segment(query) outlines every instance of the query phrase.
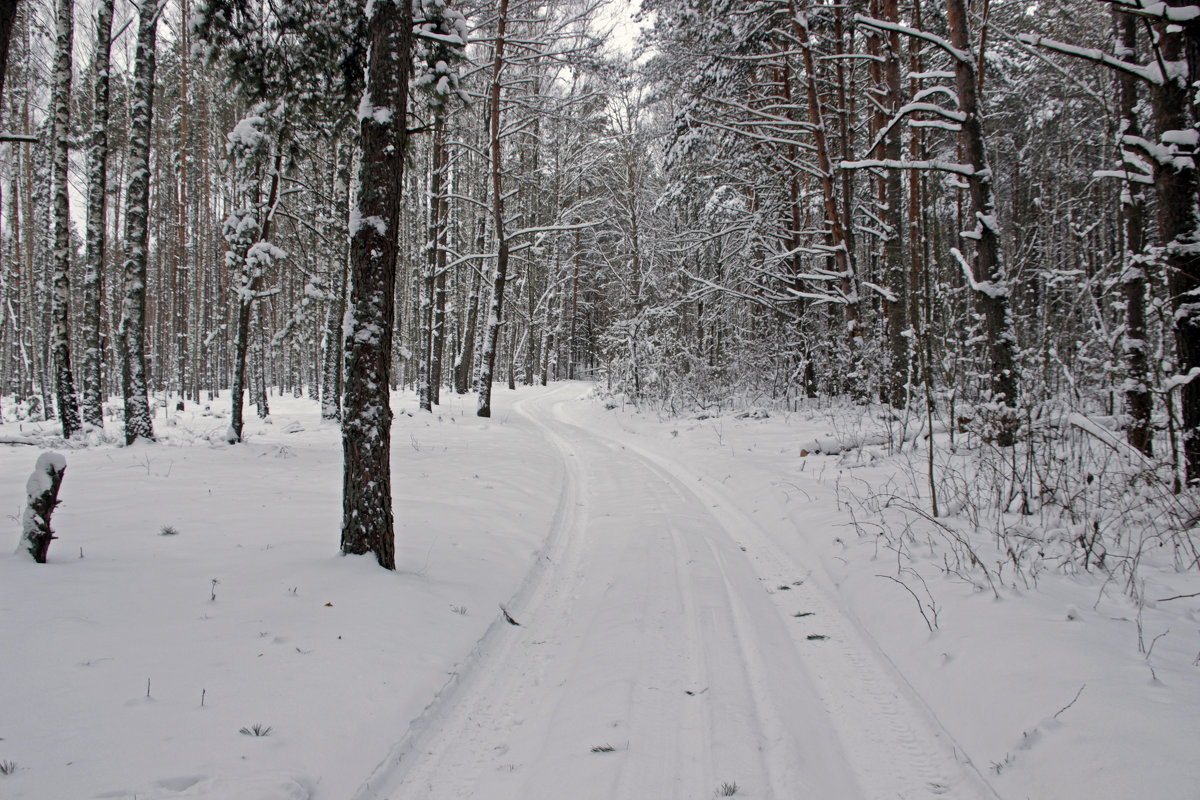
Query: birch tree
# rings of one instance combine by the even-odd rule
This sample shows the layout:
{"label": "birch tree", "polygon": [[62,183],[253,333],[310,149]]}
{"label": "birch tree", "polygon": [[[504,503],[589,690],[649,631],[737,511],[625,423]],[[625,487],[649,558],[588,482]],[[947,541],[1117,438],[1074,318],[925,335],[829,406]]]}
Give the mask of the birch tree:
{"label": "birch tree", "polygon": [[102,379],[103,357],[100,338],[102,314],[101,302],[107,239],[107,209],[109,97],[111,37],[115,0],[101,0],[96,13],[96,45],[93,68],[94,91],[92,128],[89,137],[86,248],[82,282],[83,304],[81,319],[81,333],[83,341],[83,415],[85,423],[103,428],[103,388]]}
{"label": "birch tree", "polygon": [[127,192],[126,229],[127,256],[124,267],[124,290],[119,332],[126,443],[131,444],[139,438],[154,440],[152,417],[149,406],[146,367],[146,296],[150,163],[150,138],[153,110],[156,38],[158,19],[162,9],[157,0],[143,0],[139,12],[130,139],[130,178]]}
{"label": "birch tree", "polygon": [[54,123],[53,158],[53,229],[54,241],[51,322],[51,349],[54,367],[56,397],[64,438],[70,438],[82,428],[71,363],[70,300],[71,247],[68,184],[70,129],[70,104],[72,80],[73,0],[59,0],[56,21],[56,45],[54,63],[52,108]]}

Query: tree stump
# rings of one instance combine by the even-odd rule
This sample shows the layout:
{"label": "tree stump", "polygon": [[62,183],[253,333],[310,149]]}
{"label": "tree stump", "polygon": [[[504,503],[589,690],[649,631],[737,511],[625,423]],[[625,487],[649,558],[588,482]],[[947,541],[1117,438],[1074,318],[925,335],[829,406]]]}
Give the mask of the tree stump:
{"label": "tree stump", "polygon": [[57,497],[65,472],[66,460],[60,453],[46,452],[39,456],[34,471],[27,481],[27,505],[22,518],[22,536],[21,545],[27,550],[37,563],[45,563],[50,542],[55,538],[50,526],[51,515],[59,503]]}

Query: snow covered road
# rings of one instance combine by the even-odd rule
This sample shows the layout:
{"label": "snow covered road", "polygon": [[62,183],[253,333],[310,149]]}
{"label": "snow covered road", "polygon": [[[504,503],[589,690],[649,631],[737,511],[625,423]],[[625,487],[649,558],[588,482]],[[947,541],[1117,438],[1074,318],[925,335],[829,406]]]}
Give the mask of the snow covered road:
{"label": "snow covered road", "polygon": [[540,427],[561,458],[563,478],[546,550],[509,611],[518,625],[494,624],[470,663],[356,795],[356,800],[468,798],[706,798],[724,794],[752,798],[995,797],[911,691],[902,684],[803,565],[793,563],[732,500],[688,473],[685,466],[587,424],[578,384],[520,400],[514,410]]}

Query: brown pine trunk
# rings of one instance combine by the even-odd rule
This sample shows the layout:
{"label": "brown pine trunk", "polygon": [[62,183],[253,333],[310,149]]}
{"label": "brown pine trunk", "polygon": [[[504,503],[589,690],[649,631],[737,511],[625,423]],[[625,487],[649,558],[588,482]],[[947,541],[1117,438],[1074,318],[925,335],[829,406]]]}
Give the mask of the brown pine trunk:
{"label": "brown pine trunk", "polygon": [[[1159,159],[1155,174],[1160,242],[1163,250],[1169,292],[1172,299],[1177,366],[1177,374],[1190,377],[1193,370],[1200,369],[1200,310],[1194,301],[1200,286],[1200,255],[1197,238],[1197,175],[1194,163],[1181,163],[1182,159]],[[1200,482],[1200,375],[1190,379],[1179,388],[1184,470],[1189,486]],[[1152,89],[1156,133],[1160,142],[1167,136],[1192,129],[1188,113],[1189,92],[1183,77],[1167,80]],[[1161,59],[1168,64],[1182,62],[1189,54],[1185,33],[1195,29],[1160,22],[1155,25]],[[1172,2],[1169,6],[1178,7],[1182,3]]]}
{"label": "brown pine trunk", "polygon": [[998,228],[991,174],[986,157],[974,59],[969,39],[969,29],[963,0],[947,0],[947,20],[952,44],[962,55],[955,59],[956,86],[961,112],[965,116],[959,138],[964,161],[973,171],[966,178],[969,188],[971,217],[975,223],[974,230],[963,232],[962,237],[975,240],[972,286],[976,311],[983,320],[987,354],[989,416],[994,416],[996,444],[1009,447],[1015,443],[1017,380],[1014,352],[1016,344],[1009,308],[1009,291],[1000,254]]}
{"label": "brown pine trunk", "polygon": [[805,79],[810,123],[813,129],[814,147],[821,183],[829,244],[836,272],[839,276],[844,305],[844,316],[851,349],[857,352],[861,336],[858,299],[849,241],[843,221],[826,132],[823,108],[818,93],[816,68],[807,26],[797,14],[795,0],[789,0],[789,10],[793,33],[800,45],[806,74]]}
{"label": "brown pine trunk", "polygon": [[[1123,344],[1126,362],[1126,382],[1125,397],[1130,423],[1126,433],[1128,443],[1149,457],[1153,451],[1153,432],[1151,422],[1153,407],[1147,352],[1147,322],[1146,317],[1147,261],[1144,257],[1145,198],[1142,184],[1128,180],[1122,193],[1122,212],[1125,236],[1124,269],[1122,276],[1122,286],[1126,304],[1126,324]],[[1117,74],[1119,90],[1120,136],[1138,137],[1142,135],[1136,110],[1137,98],[1137,78],[1120,70]],[[1138,23],[1133,15],[1120,13],[1114,6],[1114,26],[1123,51],[1121,58],[1136,63]]]}
{"label": "brown pine trunk", "polygon": [[387,569],[396,569],[390,462],[390,389],[399,223],[408,135],[406,115],[411,58],[412,3],[378,3],[368,23],[369,53],[366,95],[376,106],[370,113],[361,113],[361,161],[359,173],[358,214],[351,235],[350,271],[351,285],[350,299],[351,317],[347,332],[343,443],[344,467],[341,549],[344,554],[374,553],[379,564]]}

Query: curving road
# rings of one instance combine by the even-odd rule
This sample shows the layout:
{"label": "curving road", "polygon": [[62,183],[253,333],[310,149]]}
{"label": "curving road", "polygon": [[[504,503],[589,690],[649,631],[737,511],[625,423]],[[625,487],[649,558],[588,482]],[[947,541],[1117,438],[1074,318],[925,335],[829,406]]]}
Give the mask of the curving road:
{"label": "curving road", "polygon": [[[568,385],[518,404],[514,410],[540,428],[561,457],[563,476],[555,519],[543,556],[509,609],[518,627],[498,620],[467,665],[356,795],[356,800],[475,798],[490,800],[662,800],[722,796],[788,799],[996,797],[977,771],[962,760],[946,734],[840,609],[834,597],[800,578],[808,571],[792,563],[735,504],[664,456],[583,428],[577,419],[579,387]],[[812,611],[826,639],[810,639],[791,614],[797,606]]]}

